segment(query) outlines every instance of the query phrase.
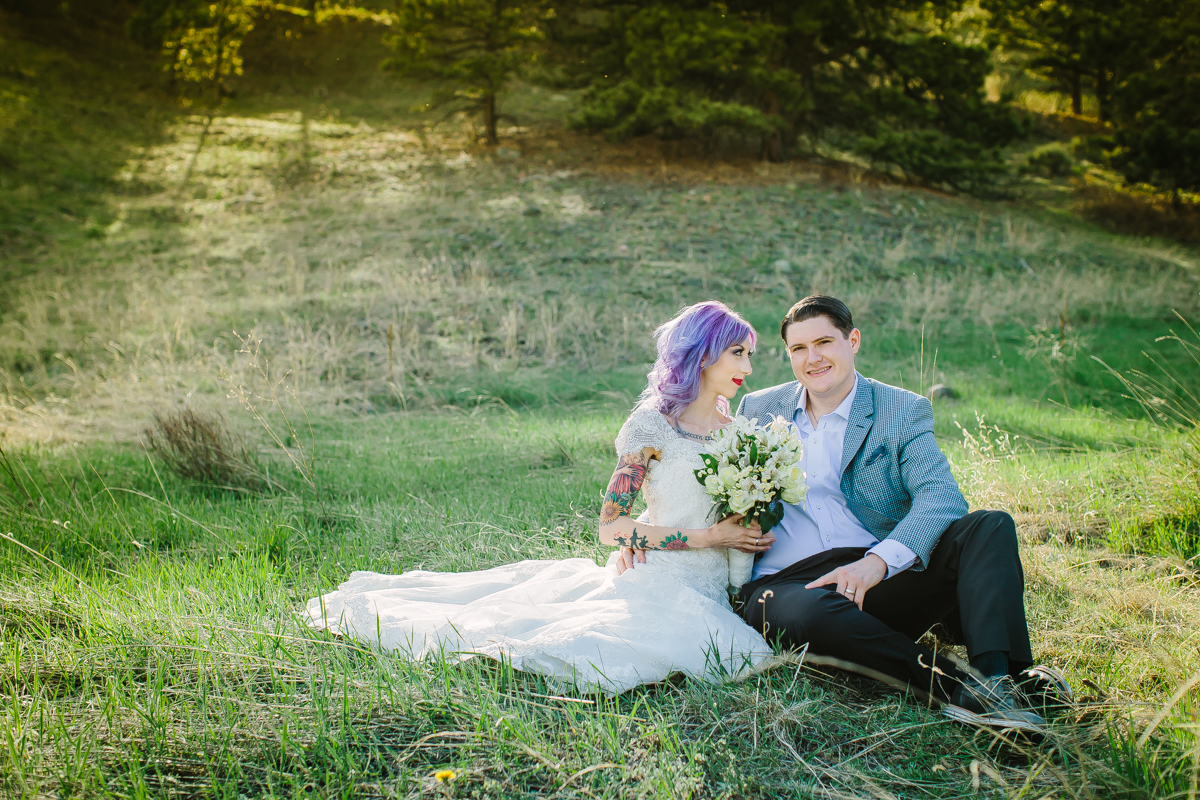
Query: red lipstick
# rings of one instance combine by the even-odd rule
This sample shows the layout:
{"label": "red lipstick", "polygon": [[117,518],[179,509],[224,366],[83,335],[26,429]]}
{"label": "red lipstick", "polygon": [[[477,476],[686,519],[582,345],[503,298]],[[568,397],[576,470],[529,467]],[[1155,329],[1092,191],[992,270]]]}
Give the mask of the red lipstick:
{"label": "red lipstick", "polygon": [[736,385],[740,386],[744,383],[743,382],[744,379],[736,379],[737,378],[733,379],[733,381]]}

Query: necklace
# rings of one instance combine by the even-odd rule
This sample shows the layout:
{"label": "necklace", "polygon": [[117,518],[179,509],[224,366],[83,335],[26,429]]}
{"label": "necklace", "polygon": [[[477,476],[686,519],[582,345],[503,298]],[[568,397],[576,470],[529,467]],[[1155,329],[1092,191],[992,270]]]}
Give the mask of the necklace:
{"label": "necklace", "polygon": [[685,438],[696,441],[707,442],[712,441],[712,435],[705,435],[695,434],[684,430],[679,427],[678,418],[674,419],[674,426],[677,433]]}

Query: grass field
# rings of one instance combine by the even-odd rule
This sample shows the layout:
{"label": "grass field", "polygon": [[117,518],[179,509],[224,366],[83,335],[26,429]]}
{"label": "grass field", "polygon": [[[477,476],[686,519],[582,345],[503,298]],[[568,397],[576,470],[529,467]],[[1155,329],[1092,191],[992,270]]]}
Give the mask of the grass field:
{"label": "grass field", "polygon": [[[421,129],[399,114],[356,115],[333,94],[297,99],[284,86],[272,101],[236,101],[218,116],[175,114],[87,190],[87,218],[50,218],[45,192],[26,222],[39,244],[9,248],[0,301],[0,789],[12,797],[969,797],[1187,797],[1196,787],[1198,697],[1175,691],[1200,671],[1200,548],[1199,363],[1200,278],[1195,250],[1108,235],[1065,216],[881,185],[815,165],[708,164],[650,144],[617,148],[546,126],[507,131],[503,153],[476,149],[453,123]],[[960,397],[936,404],[937,432],[972,506],[1009,509],[1021,526],[1035,653],[1065,671],[1089,699],[1034,752],[1004,750],[898,694],[793,665],[729,688],[674,682],[611,699],[568,696],[538,680],[492,663],[405,663],[354,644],[313,636],[296,619],[305,600],[338,584],[351,570],[474,569],[525,558],[604,557],[595,534],[599,495],[613,466],[612,438],[645,379],[652,328],[684,304],[715,296],[747,314],[762,334],[750,390],[789,379],[774,333],[782,310],[810,291],[836,292],[850,303],[864,332],[863,372],[918,391],[949,383]],[[223,487],[180,478],[148,446],[152,415],[186,408],[224,416],[255,471]],[[531,114],[566,101],[528,91],[512,100]],[[5,202],[32,192],[5,184]]]}
{"label": "grass field", "polygon": [[[350,570],[467,569],[531,557],[602,556],[595,534],[595,496],[611,467],[610,440],[622,417],[614,407],[508,413],[427,412],[321,419],[316,426],[319,499],[295,482],[253,496],[195,486],[165,473],[135,447],[26,448],[7,461],[33,507],[6,505],[5,528],[25,546],[6,546],[0,609],[5,635],[3,655],[4,771],[10,796],[528,796],[971,796],[973,783],[990,796],[1164,796],[1187,787],[1192,740],[1178,715],[1144,749],[1111,747],[1140,732],[1180,681],[1197,670],[1195,573],[1178,559],[1116,554],[1101,545],[1026,541],[1024,552],[1035,649],[1078,681],[1091,680],[1083,721],[1060,720],[1050,743],[1030,755],[1003,751],[897,694],[788,666],[737,686],[715,688],[683,682],[641,689],[616,699],[569,697],[540,681],[492,664],[405,663],[351,643],[313,637],[295,617],[305,599],[338,583]],[[959,475],[1004,483],[1003,469],[984,454],[955,450]],[[457,775],[448,785],[431,777],[445,768]]]}

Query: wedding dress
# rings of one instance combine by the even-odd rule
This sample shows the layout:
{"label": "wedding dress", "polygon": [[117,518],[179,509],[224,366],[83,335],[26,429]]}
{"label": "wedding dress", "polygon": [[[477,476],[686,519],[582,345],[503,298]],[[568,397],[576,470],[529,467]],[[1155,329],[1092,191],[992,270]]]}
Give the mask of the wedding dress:
{"label": "wedding dress", "polygon": [[[602,568],[587,558],[529,560],[475,572],[443,573],[417,570],[397,575],[355,571],[336,591],[310,601],[304,614],[310,626],[371,643],[412,658],[441,654],[456,660],[483,655],[584,691],[619,692],[681,672],[692,678],[715,682],[743,678],[770,665],[773,652],[761,635],[734,613],[728,602],[729,551],[720,547],[690,550],[647,551],[646,562],[618,576],[615,551]],[[642,489],[648,507],[638,521],[673,528],[702,528],[712,524],[712,502],[692,472],[700,467],[703,443],[682,437],[655,409],[644,409],[633,412],[616,438],[617,454],[630,454],[651,446],[662,455],[649,463]]]}

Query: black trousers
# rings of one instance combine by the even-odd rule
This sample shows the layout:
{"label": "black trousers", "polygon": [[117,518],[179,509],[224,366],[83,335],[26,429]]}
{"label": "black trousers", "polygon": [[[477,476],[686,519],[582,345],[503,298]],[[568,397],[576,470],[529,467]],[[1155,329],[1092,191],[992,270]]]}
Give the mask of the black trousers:
{"label": "black trousers", "polygon": [[1024,583],[1014,522],[1006,512],[976,511],[951,524],[940,539],[924,571],[908,570],[880,582],[866,593],[862,611],[832,585],[806,590],[804,585],[839,567],[863,558],[866,548],[835,548],[804,559],[778,572],[743,585],[740,595],[743,618],[771,642],[796,649],[807,643],[811,654],[831,657],[849,668],[947,699],[963,673],[916,642],[927,630],[941,622],[939,633],[966,647],[969,655],[998,650],[1007,652],[1013,670],[1023,669],[1033,662],[1023,602]]}

